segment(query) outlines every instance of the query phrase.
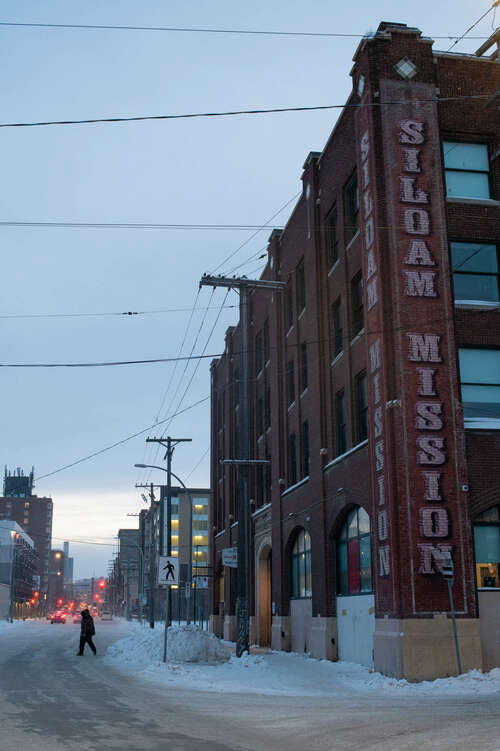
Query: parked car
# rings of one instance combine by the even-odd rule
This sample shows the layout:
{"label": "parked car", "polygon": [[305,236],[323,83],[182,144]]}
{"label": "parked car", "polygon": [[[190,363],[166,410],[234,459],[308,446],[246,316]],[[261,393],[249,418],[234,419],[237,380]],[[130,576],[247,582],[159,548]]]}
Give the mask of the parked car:
{"label": "parked car", "polygon": [[55,613],[51,614],[50,619],[51,624],[56,623],[66,623],[66,613],[64,613],[60,611],[56,611]]}

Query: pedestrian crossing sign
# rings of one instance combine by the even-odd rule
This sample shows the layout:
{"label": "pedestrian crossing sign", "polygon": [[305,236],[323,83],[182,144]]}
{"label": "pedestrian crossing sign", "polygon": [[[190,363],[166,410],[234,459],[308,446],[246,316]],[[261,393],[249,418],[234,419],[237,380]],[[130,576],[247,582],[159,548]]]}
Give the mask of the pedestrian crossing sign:
{"label": "pedestrian crossing sign", "polygon": [[158,584],[161,586],[165,586],[178,585],[178,570],[179,562],[177,557],[169,556],[159,556],[158,577]]}

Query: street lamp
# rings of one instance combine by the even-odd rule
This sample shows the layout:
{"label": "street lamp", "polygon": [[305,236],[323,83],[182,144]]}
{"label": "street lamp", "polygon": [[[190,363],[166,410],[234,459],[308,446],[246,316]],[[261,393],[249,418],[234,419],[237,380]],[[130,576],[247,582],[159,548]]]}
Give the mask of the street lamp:
{"label": "street lamp", "polygon": [[[190,510],[189,519],[189,547],[188,570],[186,584],[187,591],[191,594],[192,578],[192,560],[193,556],[192,543],[193,519],[193,507],[192,496],[184,482],[171,470],[157,465],[150,465],[138,463],[133,466],[140,469],[151,468],[161,470],[174,477],[184,490],[189,499]],[[169,518],[168,523],[168,544],[169,548],[166,554],[170,554],[171,526],[171,521]],[[190,624],[190,609],[188,605],[186,615],[187,624]],[[161,555],[163,551],[160,550]]]}

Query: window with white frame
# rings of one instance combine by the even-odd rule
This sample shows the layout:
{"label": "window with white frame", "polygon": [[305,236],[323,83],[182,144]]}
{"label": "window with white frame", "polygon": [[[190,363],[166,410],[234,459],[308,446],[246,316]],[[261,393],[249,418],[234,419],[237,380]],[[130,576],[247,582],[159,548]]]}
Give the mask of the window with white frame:
{"label": "window with white frame", "polygon": [[459,353],[461,392],[465,418],[500,418],[500,349],[490,349],[460,348]]}
{"label": "window with white frame", "polygon": [[455,300],[496,302],[500,300],[498,249],[496,245],[487,243],[461,242],[452,241],[450,244],[452,265],[454,296]]}
{"label": "window with white frame", "polygon": [[446,192],[448,197],[486,199],[491,199],[489,169],[488,148],[486,144],[451,141],[445,140],[443,144],[443,155],[445,172]]}

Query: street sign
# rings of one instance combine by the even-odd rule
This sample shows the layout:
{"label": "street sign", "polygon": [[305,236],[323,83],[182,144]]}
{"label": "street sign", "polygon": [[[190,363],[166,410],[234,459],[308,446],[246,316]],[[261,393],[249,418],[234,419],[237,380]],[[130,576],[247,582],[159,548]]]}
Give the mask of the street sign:
{"label": "street sign", "polygon": [[158,585],[164,586],[178,585],[178,572],[179,562],[177,557],[169,556],[159,556],[158,573]]}
{"label": "street sign", "polygon": [[441,555],[441,574],[445,579],[453,581],[454,577],[454,566],[450,551],[443,551]]}
{"label": "street sign", "polygon": [[229,548],[222,549],[222,564],[229,567],[233,568],[237,568],[237,547],[233,547]]}
{"label": "street sign", "polygon": [[194,577],[194,581],[197,588],[208,588],[208,576],[202,576],[198,575]]}

